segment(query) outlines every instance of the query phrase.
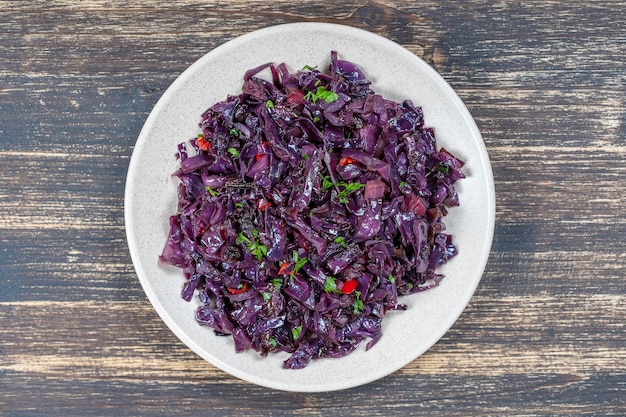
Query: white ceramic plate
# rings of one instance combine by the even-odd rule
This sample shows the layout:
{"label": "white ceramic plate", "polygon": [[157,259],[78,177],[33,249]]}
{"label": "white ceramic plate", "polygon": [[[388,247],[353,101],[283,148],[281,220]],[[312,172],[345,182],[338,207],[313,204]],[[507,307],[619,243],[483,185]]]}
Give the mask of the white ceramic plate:
{"label": "white ceramic plate", "polygon": [[[239,378],[264,386],[283,390],[309,392],[339,390],[364,384],[379,379],[409,364],[436,343],[461,315],[479,283],[491,248],[495,215],[495,193],[490,164],[482,138],[469,112],[450,86],[427,64],[407,50],[392,41],[365,31],[345,26],[315,23],[297,23],[266,28],[239,37],[209,52],[182,73],[163,95],[147,119],[134,148],[128,172],[125,196],[125,223],[130,253],[138,276],[147,296],[164,322],[188,347],[215,366]],[[410,99],[424,110],[426,125],[434,128],[438,143],[466,162],[464,171],[468,177],[458,183],[461,206],[451,209],[446,221],[449,232],[453,234],[459,254],[440,270],[445,276],[439,288],[400,299],[408,306],[408,311],[390,311],[383,320],[383,338],[366,353],[363,343],[356,351],[344,358],[314,360],[303,370],[285,370],[281,366],[288,354],[278,354],[263,358],[254,351],[236,353],[231,337],[216,337],[210,329],[199,326],[195,320],[197,297],[187,304],[179,295],[184,280],[181,270],[160,264],[158,258],[166,241],[168,230],[168,217],[176,211],[178,180],[170,176],[179,166],[175,159],[176,145],[196,135],[201,114],[207,107],[231,94],[240,94],[244,71],[267,62],[286,63],[292,72],[306,65],[319,65],[320,70],[329,66],[331,50],[337,50],[340,58],[355,62],[371,81],[373,89],[387,98],[399,101]]]}

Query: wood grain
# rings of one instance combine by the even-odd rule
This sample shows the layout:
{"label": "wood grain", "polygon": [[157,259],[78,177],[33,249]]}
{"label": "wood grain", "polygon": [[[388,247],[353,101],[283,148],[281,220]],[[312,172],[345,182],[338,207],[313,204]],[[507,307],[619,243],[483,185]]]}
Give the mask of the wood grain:
{"label": "wood grain", "polygon": [[[626,4],[622,1],[365,1],[330,2],[250,1],[66,1],[0,2],[0,350],[0,416],[142,415],[279,416],[483,416],[626,415],[626,180]],[[244,33],[271,25],[302,21],[332,22],[359,27],[390,38],[421,57],[445,77],[466,104],[482,132],[493,166],[497,197],[497,222],[491,255],[480,286],[463,315],[442,340],[420,358],[394,374],[364,386],[334,393],[302,394],[273,391],[238,380],[198,358],[167,329],[148,302],[138,282],[126,246],[123,213],[124,181],[133,146],[147,115],[168,86],[189,65],[216,46]]]}

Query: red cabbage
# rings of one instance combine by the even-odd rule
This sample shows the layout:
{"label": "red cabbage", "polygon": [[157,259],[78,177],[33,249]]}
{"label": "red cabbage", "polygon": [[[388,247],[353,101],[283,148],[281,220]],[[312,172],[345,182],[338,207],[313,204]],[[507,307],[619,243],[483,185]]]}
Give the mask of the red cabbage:
{"label": "red cabbage", "polygon": [[[160,261],[183,269],[185,280],[181,294],[188,302],[196,292],[202,304],[195,316],[199,324],[212,328],[217,335],[232,336],[236,352],[253,349],[262,355],[283,351],[291,354],[282,366],[294,369],[303,368],[314,358],[345,356],[367,338],[367,350],[381,338],[381,320],[388,310],[405,310],[407,305],[398,303],[398,296],[423,291],[438,285],[443,277],[435,270],[457,253],[443,222],[447,207],[460,204],[454,183],[463,177],[463,162],[444,149],[437,149],[433,128],[424,127],[423,112],[410,101],[395,103],[375,94],[363,72],[352,62],[339,60],[333,50],[328,74],[309,67],[291,74],[286,65],[263,64],[245,73],[242,93],[215,104],[202,114],[199,137],[178,145],[179,171],[178,212],[170,217],[170,231]],[[260,78],[259,73],[269,68],[271,81]]]}

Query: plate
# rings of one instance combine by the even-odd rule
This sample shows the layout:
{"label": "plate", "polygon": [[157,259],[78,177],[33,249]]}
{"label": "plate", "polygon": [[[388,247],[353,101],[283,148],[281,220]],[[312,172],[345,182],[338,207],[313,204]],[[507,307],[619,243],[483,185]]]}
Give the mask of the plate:
{"label": "plate", "polygon": [[[455,92],[436,71],[409,51],[390,40],[360,29],[340,25],[316,23],[297,23],[270,27],[243,35],[210,51],[181,74],[164,93],[145,122],[133,151],[128,171],[125,194],[125,223],[130,254],[140,282],[148,298],[163,321],[184,344],[213,365],[243,380],[274,389],[303,392],[333,391],[366,384],[388,375],[412,362],[436,343],[458,319],[472,296],[481,278],[491,248],[495,216],[495,192],[489,159],[480,133],[471,115]],[[239,94],[245,71],[267,62],[286,63],[293,72],[307,65],[328,68],[331,50],[337,51],[340,58],[356,63],[371,81],[373,90],[385,97],[400,102],[406,98],[423,107],[426,125],[434,128],[438,143],[466,162],[464,169],[467,178],[456,183],[462,205],[451,209],[445,221],[458,249],[458,255],[438,271],[446,276],[436,289],[400,298],[408,307],[408,311],[390,311],[383,320],[381,340],[369,351],[365,351],[364,343],[353,353],[343,358],[314,360],[303,370],[288,370],[281,367],[288,354],[274,354],[263,358],[253,350],[236,354],[232,337],[216,337],[210,329],[199,326],[195,320],[195,311],[200,301],[185,302],[179,295],[184,280],[181,270],[159,263],[158,258],[166,242],[169,216],[176,211],[178,180],[170,175],[179,167],[175,157],[177,145],[199,133],[198,123],[202,112],[215,102],[225,99],[228,94]]]}

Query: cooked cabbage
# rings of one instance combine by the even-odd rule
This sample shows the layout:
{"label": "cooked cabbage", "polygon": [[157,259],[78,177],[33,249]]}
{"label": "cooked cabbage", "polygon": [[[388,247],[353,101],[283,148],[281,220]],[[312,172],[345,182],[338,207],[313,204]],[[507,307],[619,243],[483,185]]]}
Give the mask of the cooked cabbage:
{"label": "cooked cabbage", "polygon": [[[282,366],[295,369],[305,367],[313,358],[340,357],[354,351],[364,339],[368,350],[381,338],[381,321],[388,310],[405,310],[407,305],[399,303],[398,296],[423,291],[437,286],[442,278],[435,269],[457,254],[443,221],[447,207],[460,204],[454,183],[463,177],[463,162],[446,150],[437,148],[433,129],[424,126],[423,110],[408,100],[398,104],[375,93],[365,75],[354,63],[339,59],[333,51],[328,74],[310,67],[291,73],[285,64],[264,64],[245,73],[242,92],[213,105],[201,115],[200,135],[178,146],[178,212],[169,218],[170,231],[160,261],[182,268],[185,280],[181,295],[188,302],[196,293],[202,304],[196,312],[196,320],[219,335],[232,336],[236,352],[252,349],[263,355],[283,351],[291,354]],[[263,79],[259,74],[267,69],[271,75]]]}

